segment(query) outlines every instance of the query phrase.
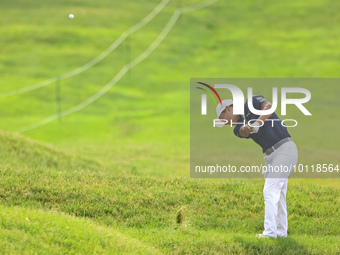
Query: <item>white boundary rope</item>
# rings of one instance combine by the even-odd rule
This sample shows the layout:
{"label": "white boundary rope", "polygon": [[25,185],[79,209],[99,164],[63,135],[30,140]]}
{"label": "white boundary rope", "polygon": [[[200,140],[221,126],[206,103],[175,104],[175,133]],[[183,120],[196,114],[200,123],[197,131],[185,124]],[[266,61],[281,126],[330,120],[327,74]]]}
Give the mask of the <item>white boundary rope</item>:
{"label": "white boundary rope", "polygon": [[176,10],[163,30],[155,40],[145,51],[132,61],[128,64],[123,67],[114,78],[95,94],[86,100],[79,104],[67,110],[63,111],[59,114],[55,114],[48,117],[40,121],[22,128],[17,131],[22,132],[31,130],[39,127],[59,118],[59,117],[63,117],[71,114],[81,110],[95,101],[102,96],[112,88],[129,70],[141,62],[145,59],[157,48],[167,35],[173,27],[181,14],[193,11],[204,8],[219,0],[207,0],[196,5],[180,8]]}
{"label": "white boundary rope", "polygon": [[86,64],[71,71],[63,74],[59,76],[54,77],[33,85],[4,93],[0,93],[0,98],[5,97],[12,96],[24,93],[38,89],[46,86],[54,82],[59,79],[61,80],[72,77],[85,71],[92,67],[101,61],[105,58],[112,52],[131,34],[137,31],[147,24],[158,14],[159,14],[169,1],[170,0],[162,0],[162,2],[149,14],[141,21],[135,25],[128,29],[114,42],[104,51],[99,55]]}

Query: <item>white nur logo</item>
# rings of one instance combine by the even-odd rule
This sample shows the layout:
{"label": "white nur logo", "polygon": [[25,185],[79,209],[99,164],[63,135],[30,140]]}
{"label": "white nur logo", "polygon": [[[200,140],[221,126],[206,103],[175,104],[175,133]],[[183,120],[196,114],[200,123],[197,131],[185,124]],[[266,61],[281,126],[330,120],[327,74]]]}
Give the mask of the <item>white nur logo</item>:
{"label": "white nur logo", "polygon": [[[302,104],[308,102],[311,98],[311,94],[309,90],[303,88],[291,87],[287,87],[285,88],[281,88],[281,115],[286,115],[286,108],[287,104],[291,104],[295,105],[306,115],[312,115]],[[244,115],[244,101],[245,103],[244,95],[240,88],[234,85],[226,84],[215,84],[214,88],[224,88],[229,89],[232,94],[233,98],[233,115]],[[253,107],[252,96],[253,98],[253,91],[250,86],[248,89],[248,105],[249,109],[253,114],[258,115],[268,115],[274,113],[277,107],[278,103],[278,88],[273,86],[272,95],[272,107],[267,110],[258,110]],[[206,94],[202,94],[201,101],[201,114],[206,116],[207,112],[207,103]],[[295,99],[287,99],[287,93],[301,93],[305,95],[305,98]]]}

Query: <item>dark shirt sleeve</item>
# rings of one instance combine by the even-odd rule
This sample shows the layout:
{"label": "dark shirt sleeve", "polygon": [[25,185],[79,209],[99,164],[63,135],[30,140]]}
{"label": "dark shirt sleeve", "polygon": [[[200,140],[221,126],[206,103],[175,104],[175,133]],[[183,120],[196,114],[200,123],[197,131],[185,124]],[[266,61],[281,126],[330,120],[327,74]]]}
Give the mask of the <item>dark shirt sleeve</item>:
{"label": "dark shirt sleeve", "polygon": [[262,102],[267,101],[263,96],[259,95],[254,95],[252,99],[253,99],[253,105],[255,109],[260,110],[261,110],[261,106]]}
{"label": "dark shirt sleeve", "polygon": [[240,129],[242,126],[242,124],[237,124],[234,129],[234,133],[237,137],[242,138],[250,139],[248,138],[250,137],[241,137],[239,133]]}

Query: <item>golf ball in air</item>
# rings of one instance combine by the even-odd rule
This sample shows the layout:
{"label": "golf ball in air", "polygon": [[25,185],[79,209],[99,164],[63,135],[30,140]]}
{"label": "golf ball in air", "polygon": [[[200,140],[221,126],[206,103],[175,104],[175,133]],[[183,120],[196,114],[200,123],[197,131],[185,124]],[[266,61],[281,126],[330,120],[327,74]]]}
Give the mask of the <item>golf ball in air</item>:
{"label": "golf ball in air", "polygon": [[74,18],[74,15],[73,14],[69,14],[69,18],[72,19]]}

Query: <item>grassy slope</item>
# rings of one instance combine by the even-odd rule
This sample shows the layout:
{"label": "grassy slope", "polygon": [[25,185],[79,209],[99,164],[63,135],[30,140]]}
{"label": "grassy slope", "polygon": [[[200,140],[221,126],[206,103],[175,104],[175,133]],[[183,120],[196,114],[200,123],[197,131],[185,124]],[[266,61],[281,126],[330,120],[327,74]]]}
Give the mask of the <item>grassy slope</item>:
{"label": "grassy slope", "polygon": [[0,130],[0,151],[2,152],[0,155],[0,165],[2,168],[7,167],[26,169],[30,169],[38,167],[41,168],[65,169],[69,168],[74,169],[83,169],[81,170],[89,169],[93,171],[100,169],[101,165],[97,162],[93,160],[89,160],[80,156],[69,155],[60,150],[49,145],[29,138],[17,133],[9,132]]}
{"label": "grassy slope", "polygon": [[[55,170],[54,165],[38,165],[28,164],[23,168],[10,162],[30,162],[31,158],[40,158],[39,162],[50,162],[58,150],[51,147],[9,132],[2,133],[2,141],[11,140],[2,146],[3,158],[7,158],[7,165],[2,165],[0,173],[1,231],[3,238],[0,246],[12,253],[18,252],[25,247],[29,252],[43,252],[49,249],[56,254],[66,250],[70,251],[108,253],[115,252],[125,254],[133,251],[148,254],[152,251],[158,252],[182,254],[240,253],[255,254],[259,252],[263,254],[282,253],[313,254],[332,254],[339,249],[339,230],[338,226],[339,210],[339,189],[310,185],[290,185],[288,195],[290,228],[288,240],[258,240],[253,236],[263,229],[263,209],[262,184],[253,184],[238,180],[229,180],[189,179],[185,177],[171,177],[166,178],[123,174],[110,175],[99,171],[75,170],[76,166],[82,166],[82,159],[76,159],[68,166],[70,156],[63,154],[58,156],[59,168]],[[20,144],[21,152],[13,161],[13,144]],[[182,207],[184,220],[181,224],[176,223],[177,214]],[[138,250],[130,250],[137,245]],[[87,239],[93,240],[85,245]],[[18,251],[13,249],[19,245]],[[65,230],[68,225],[71,229]],[[59,213],[65,213],[71,217]]]}
{"label": "grassy slope", "polygon": [[134,254],[138,253],[143,254],[160,254],[159,251],[140,242],[140,241],[124,236],[111,228],[98,225],[87,219],[72,217],[66,214],[41,210],[18,207],[8,207],[0,205],[1,214],[0,215],[0,232],[1,236],[0,245],[1,252],[4,254],[67,254],[71,253],[76,254]]}
{"label": "grassy slope", "polygon": [[[333,254],[340,249],[338,221],[339,217],[339,189],[309,185],[291,185],[288,194],[290,230],[288,239],[268,240],[258,240],[253,236],[263,229],[263,202],[261,186],[235,180],[197,180],[185,178],[165,178],[118,175],[109,177],[103,174],[69,170],[64,172],[46,169],[37,169],[23,170],[7,168],[1,171],[0,191],[1,203],[7,206],[18,206],[60,211],[75,216],[89,218],[118,230],[123,234],[149,244],[166,253],[187,254],[195,253],[204,254],[234,252],[253,254],[293,253],[300,254]],[[177,211],[183,207],[184,223],[176,224]]]}

